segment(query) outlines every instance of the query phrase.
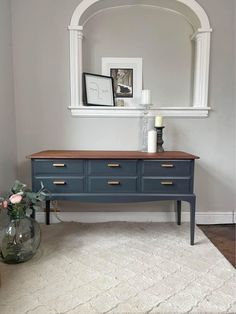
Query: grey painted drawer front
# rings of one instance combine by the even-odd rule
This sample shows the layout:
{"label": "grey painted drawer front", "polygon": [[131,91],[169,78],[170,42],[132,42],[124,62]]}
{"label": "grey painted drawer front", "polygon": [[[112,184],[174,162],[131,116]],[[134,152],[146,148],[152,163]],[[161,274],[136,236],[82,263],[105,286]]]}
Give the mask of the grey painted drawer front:
{"label": "grey painted drawer front", "polygon": [[142,174],[145,176],[174,177],[179,176],[183,177],[184,176],[190,176],[191,174],[191,161],[187,160],[145,160],[143,161],[142,170]]}
{"label": "grey painted drawer front", "polygon": [[71,160],[57,159],[55,160],[35,160],[33,161],[34,173],[35,175],[52,174],[60,175],[77,174],[83,174],[84,168],[84,164],[83,160]]}
{"label": "grey painted drawer front", "polygon": [[114,177],[107,178],[99,177],[89,177],[89,183],[88,181],[89,187],[89,192],[94,193],[133,193],[137,191],[137,179],[136,177],[132,178]]}
{"label": "grey painted drawer front", "polygon": [[77,177],[71,178],[64,177],[60,178],[56,177],[58,178],[39,178],[35,180],[35,186],[36,190],[39,190],[41,186],[40,183],[42,182],[45,187],[50,193],[55,194],[63,194],[82,193],[84,190],[84,178],[82,177]]}
{"label": "grey painted drawer front", "polygon": [[147,193],[171,194],[187,194],[191,192],[191,181],[187,179],[176,179],[178,178],[171,179],[161,178],[163,179],[157,178],[143,178],[142,181],[142,192]]}
{"label": "grey painted drawer front", "polygon": [[34,189],[37,190],[40,188],[40,182],[43,182],[47,190],[54,194],[73,194],[88,193],[107,194],[118,193],[167,194],[186,194],[193,193],[193,167],[194,163],[190,160],[111,160],[95,159],[90,160],[70,159],[39,159],[33,161],[33,175]]}
{"label": "grey painted drawer front", "polygon": [[88,174],[94,176],[98,175],[99,176],[103,175],[112,176],[132,176],[137,174],[137,161],[135,160],[92,160],[88,161]]}

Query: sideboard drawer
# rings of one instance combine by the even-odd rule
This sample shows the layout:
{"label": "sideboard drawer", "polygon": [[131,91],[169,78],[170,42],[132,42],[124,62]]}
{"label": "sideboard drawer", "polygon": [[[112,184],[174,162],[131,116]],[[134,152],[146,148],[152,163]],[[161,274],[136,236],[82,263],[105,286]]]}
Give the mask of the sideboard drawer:
{"label": "sideboard drawer", "polygon": [[137,161],[135,160],[90,160],[88,163],[88,174],[94,176],[98,175],[99,176],[103,175],[110,176],[132,176],[137,174]]}
{"label": "sideboard drawer", "polygon": [[73,174],[83,174],[84,169],[83,171],[84,165],[83,160],[69,160],[59,159],[51,160],[47,160],[43,159],[45,160],[34,160],[33,163],[34,175],[53,174],[61,175],[66,174],[64,175]]}
{"label": "sideboard drawer", "polygon": [[158,176],[162,177],[164,176],[169,177],[182,176],[190,176],[191,174],[191,161],[187,160],[188,161],[176,160],[147,160],[143,161],[143,167],[142,172],[144,176]]}
{"label": "sideboard drawer", "polygon": [[142,181],[142,192],[147,193],[171,194],[187,194],[191,192],[191,181],[187,179],[170,179],[162,178],[164,179],[150,178],[143,178]]}
{"label": "sideboard drawer", "polygon": [[122,178],[124,177],[102,178],[90,177],[89,180],[89,192],[94,193],[133,193],[137,191],[137,178]]}
{"label": "sideboard drawer", "polygon": [[65,194],[82,193],[84,190],[84,179],[83,177],[79,178],[68,178],[64,177],[62,178],[41,178],[35,179],[35,190],[39,190],[41,187],[41,182],[42,182],[44,186],[49,192],[49,193],[56,194]]}

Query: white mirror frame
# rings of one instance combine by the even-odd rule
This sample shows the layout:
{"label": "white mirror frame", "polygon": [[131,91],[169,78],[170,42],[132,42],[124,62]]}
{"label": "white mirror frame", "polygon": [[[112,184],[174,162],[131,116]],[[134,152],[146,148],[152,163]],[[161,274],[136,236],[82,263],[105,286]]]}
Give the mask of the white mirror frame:
{"label": "white mirror frame", "polygon": [[[193,103],[188,107],[157,107],[150,110],[150,115],[154,115],[161,114],[162,116],[187,117],[207,117],[211,108],[208,105],[209,66],[210,64],[210,48],[211,34],[212,30],[210,26],[209,20],[207,15],[203,8],[194,0],[173,0],[171,1],[183,4],[191,10],[200,23],[200,27],[197,27],[192,24],[195,31],[190,40],[195,40],[195,59],[194,70]],[[83,117],[96,117],[100,116],[105,117],[136,117],[144,115],[141,108],[122,108],[118,107],[110,108],[87,107],[83,105],[82,92],[82,76],[83,70],[82,55],[83,25],[81,25],[81,19],[84,13],[93,5],[103,0],[82,0],[75,10],[72,17],[71,22],[68,28],[70,33],[70,73],[71,95],[71,105],[68,107],[71,111],[72,115]],[[127,4],[122,6],[130,6],[129,1],[127,0]],[[185,18],[189,21],[188,17],[181,13]]]}

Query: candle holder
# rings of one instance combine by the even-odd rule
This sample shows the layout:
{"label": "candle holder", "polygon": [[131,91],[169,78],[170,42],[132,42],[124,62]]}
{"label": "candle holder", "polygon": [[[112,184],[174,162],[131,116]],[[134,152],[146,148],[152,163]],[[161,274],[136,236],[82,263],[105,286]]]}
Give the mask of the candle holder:
{"label": "candle holder", "polygon": [[[143,152],[147,152],[148,148],[148,131],[152,128],[153,128],[154,122],[153,120],[152,122],[152,118],[150,115],[149,110],[151,105],[144,105],[143,116],[141,117],[140,124],[140,134],[141,132],[140,141],[141,139],[140,146],[140,150]],[[152,126],[151,125],[152,123]]]}
{"label": "candle holder", "polygon": [[164,142],[163,139],[163,130],[165,127],[163,126],[161,127],[155,127],[157,131],[157,153],[164,152],[164,150],[162,146]]}

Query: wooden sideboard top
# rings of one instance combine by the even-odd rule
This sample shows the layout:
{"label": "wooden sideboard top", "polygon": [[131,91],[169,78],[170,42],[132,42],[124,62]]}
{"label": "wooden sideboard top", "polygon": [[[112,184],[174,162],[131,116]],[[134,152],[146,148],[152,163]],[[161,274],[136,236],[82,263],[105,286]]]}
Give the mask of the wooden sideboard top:
{"label": "wooden sideboard top", "polygon": [[179,151],[167,151],[160,153],[149,153],[137,151],[97,151],[89,150],[91,151],[79,150],[46,150],[48,151],[43,151],[27,156],[28,159],[166,159],[187,160],[200,159],[197,156],[187,153]]}

